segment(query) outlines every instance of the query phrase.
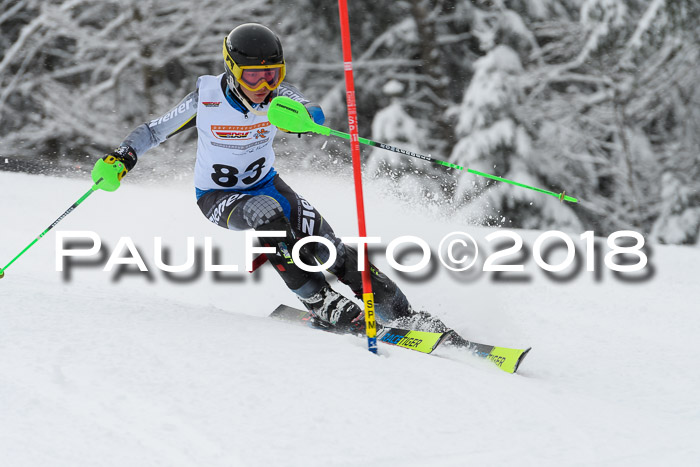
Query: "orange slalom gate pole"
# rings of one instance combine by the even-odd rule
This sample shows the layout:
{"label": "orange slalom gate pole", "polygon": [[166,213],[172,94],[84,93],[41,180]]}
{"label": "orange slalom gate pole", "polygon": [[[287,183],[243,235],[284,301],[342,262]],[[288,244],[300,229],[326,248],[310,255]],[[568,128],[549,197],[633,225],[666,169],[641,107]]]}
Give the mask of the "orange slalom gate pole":
{"label": "orange slalom gate pole", "polygon": [[[359,237],[367,237],[366,229],[361,168],[360,146],[357,119],[357,113],[354,82],[348,12],[346,0],[339,0],[340,24],[345,75],[348,121],[351,139],[351,147],[359,233]],[[366,332],[368,343],[368,350],[377,354],[376,323],[374,308],[374,300],[371,283],[370,275],[367,243],[363,243],[362,247],[364,251],[364,268],[362,272],[363,302],[364,301]]]}

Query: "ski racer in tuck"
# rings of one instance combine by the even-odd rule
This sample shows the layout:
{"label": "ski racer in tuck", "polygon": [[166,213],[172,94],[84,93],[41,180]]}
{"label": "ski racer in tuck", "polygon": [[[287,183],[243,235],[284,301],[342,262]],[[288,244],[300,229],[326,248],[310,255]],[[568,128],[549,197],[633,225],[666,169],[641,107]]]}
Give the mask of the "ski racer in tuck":
{"label": "ski racer in tuck", "polygon": [[[356,249],[341,242],[325,218],[307,201],[285,183],[274,167],[275,155],[272,144],[277,129],[268,120],[266,107],[275,96],[284,95],[302,103],[316,123],[322,124],[325,119],[322,109],[308,100],[295,87],[283,82],[286,68],[280,39],[262,24],[240,24],[223,41],[225,72],[216,76],[205,75],[198,78],[195,90],[166,114],[134,129],[115,150],[97,161],[92,176],[96,182],[120,161],[124,166],[114,186],[105,187],[110,191],[116,190],[122,177],[136,165],[137,158],[174,135],[194,127],[198,133],[197,154],[194,174],[197,203],[205,217],[215,224],[230,230],[285,231],[286,237],[260,237],[261,244],[276,248],[276,254],[265,254],[289,289],[295,293],[310,313],[314,324],[326,327],[333,326],[364,331],[364,312],[359,306],[330,287],[322,273],[304,271],[293,262],[290,253],[296,241],[305,236],[321,236],[331,241],[337,249],[337,260],[327,269],[359,297],[362,293],[362,278],[358,269]],[[371,265],[376,314],[385,321],[410,320],[429,317],[424,313],[414,313],[405,296],[395,283]],[[329,251],[322,243],[309,243],[300,251],[306,265],[329,260]],[[431,322],[443,331],[446,327],[433,318]]]}

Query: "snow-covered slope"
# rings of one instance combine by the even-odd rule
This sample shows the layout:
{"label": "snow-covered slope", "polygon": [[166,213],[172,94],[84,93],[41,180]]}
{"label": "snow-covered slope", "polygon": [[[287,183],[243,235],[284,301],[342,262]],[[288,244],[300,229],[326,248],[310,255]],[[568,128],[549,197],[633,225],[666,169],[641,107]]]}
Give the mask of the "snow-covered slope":
{"label": "snow-covered slope", "polygon": [[[110,255],[121,237],[131,237],[151,272],[116,276],[97,266],[74,268],[69,281],[55,268],[55,232],[50,233],[10,267],[0,285],[0,451],[4,466],[156,465],[179,466],[298,466],[413,465],[417,466],[584,465],[694,465],[700,462],[698,396],[700,381],[693,358],[700,353],[697,276],[698,248],[652,246],[652,277],[638,283],[625,283],[603,267],[599,280],[584,267],[567,282],[556,282],[539,272],[531,257],[524,257],[526,281],[496,281],[492,272],[457,277],[437,263],[435,274],[399,278],[378,252],[374,260],[397,279],[415,307],[429,310],[470,340],[511,347],[534,347],[516,376],[479,359],[441,349],[432,356],[382,346],[379,358],[367,352],[364,340],[294,327],[265,318],[279,302],[296,305],[295,298],[268,267],[256,273],[203,274],[192,280],[177,283],[154,266],[154,236],[172,250],[171,264],[184,262],[186,237],[193,236],[199,248],[209,236],[221,253],[220,263],[243,265],[243,234],[224,231],[210,223],[199,213],[190,184],[180,182],[167,185],[126,183],[117,193],[96,192],[54,230],[96,232]],[[0,172],[1,267],[88,189],[90,182]],[[406,234],[424,238],[434,249],[448,232],[468,230],[484,248],[489,229],[469,227],[463,222],[393,200],[377,184],[366,188],[369,233],[388,241]],[[289,176],[285,179],[317,207],[340,235],[356,235],[352,187],[348,179]],[[530,249],[541,232],[518,231]],[[568,232],[576,240],[581,232]]]}

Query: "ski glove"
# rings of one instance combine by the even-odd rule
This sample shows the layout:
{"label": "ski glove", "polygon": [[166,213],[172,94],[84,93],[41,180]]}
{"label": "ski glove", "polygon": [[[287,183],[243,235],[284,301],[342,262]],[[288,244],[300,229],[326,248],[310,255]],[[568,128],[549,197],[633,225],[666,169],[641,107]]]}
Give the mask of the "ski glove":
{"label": "ski glove", "polygon": [[122,179],[135,165],[137,161],[137,156],[135,150],[129,146],[120,146],[97,161],[92,171],[92,177],[93,181],[99,188],[110,192],[118,189]]}
{"label": "ski glove", "polygon": [[321,125],[325,122],[325,116],[323,111],[320,106],[316,105],[312,105],[306,108],[309,114],[312,118],[315,123]]}

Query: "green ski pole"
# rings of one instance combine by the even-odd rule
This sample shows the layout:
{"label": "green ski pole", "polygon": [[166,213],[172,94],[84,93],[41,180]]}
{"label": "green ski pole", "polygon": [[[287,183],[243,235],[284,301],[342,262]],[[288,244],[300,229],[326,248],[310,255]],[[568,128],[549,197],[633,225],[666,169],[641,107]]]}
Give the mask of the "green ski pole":
{"label": "green ski pole", "polygon": [[[271,123],[280,128],[295,133],[311,132],[323,135],[330,135],[351,140],[351,135],[315,123],[301,103],[284,96],[278,96],[273,99],[268,110],[268,117]],[[461,166],[448,162],[435,159],[431,157],[382,143],[359,137],[359,143],[376,147],[416,158],[447,167],[459,170],[466,170]],[[500,177],[467,168],[466,171],[472,174],[492,179],[553,196],[562,201],[578,203],[578,199],[567,195],[563,192],[558,193],[524,184]]]}
{"label": "green ski pole", "polygon": [[58,218],[49,226],[36,238],[17,255],[3,268],[0,268],[0,279],[4,278],[4,271],[18,259],[47,233],[91,195],[94,192],[99,188],[98,185],[103,181],[101,177],[83,196],[74,203]]}

